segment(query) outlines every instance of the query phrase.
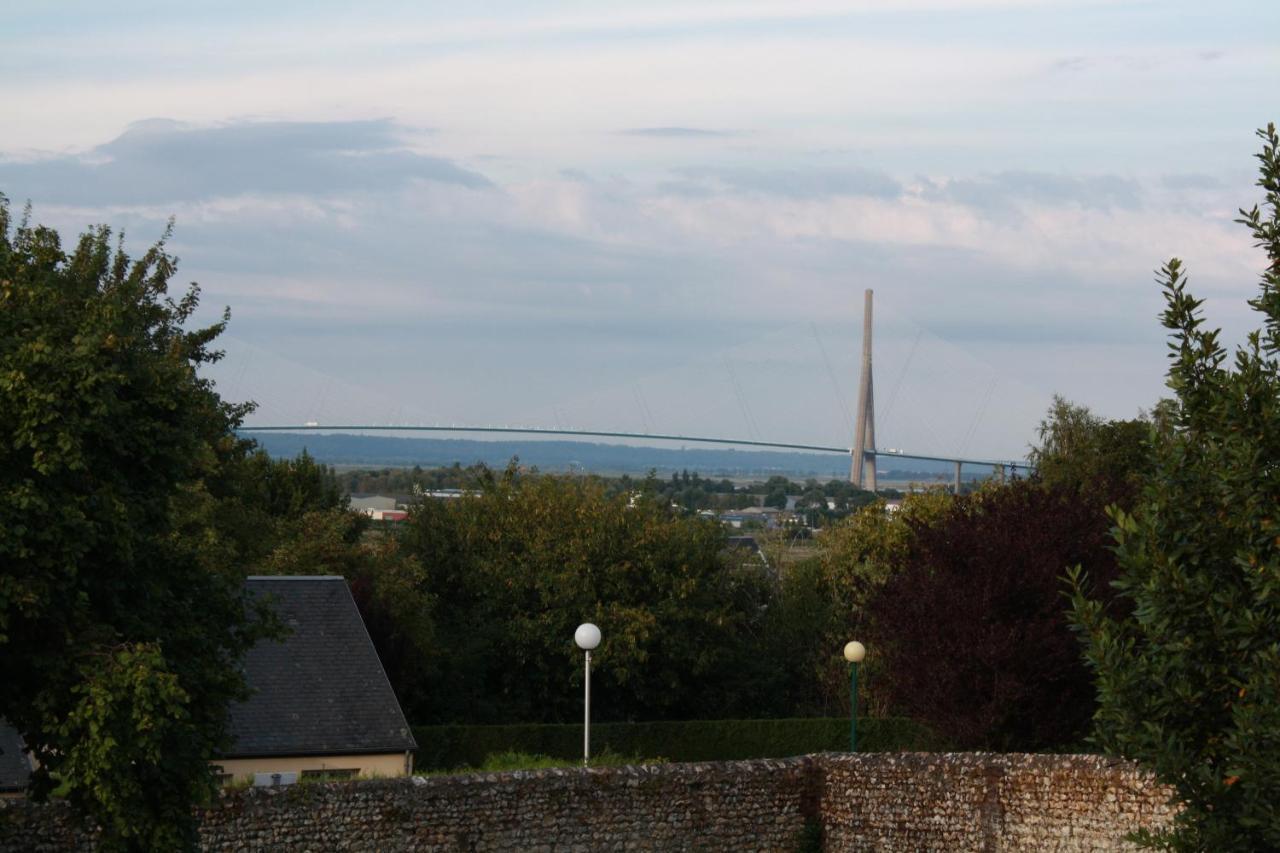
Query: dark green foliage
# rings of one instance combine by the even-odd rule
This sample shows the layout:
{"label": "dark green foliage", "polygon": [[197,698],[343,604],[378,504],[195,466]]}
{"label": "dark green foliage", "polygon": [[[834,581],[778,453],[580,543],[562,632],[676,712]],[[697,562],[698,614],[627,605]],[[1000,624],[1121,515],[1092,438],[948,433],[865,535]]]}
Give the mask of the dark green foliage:
{"label": "dark green foliage", "polygon": [[[607,750],[617,754],[674,761],[711,761],[780,757],[848,750],[849,718],[802,718],[767,720],[711,720],[592,724],[592,753]],[[582,757],[582,725],[578,724],[470,725],[416,726],[413,733],[420,747],[415,757],[415,768],[423,770],[481,766],[489,755],[512,751],[545,755],[568,760]],[[902,718],[859,718],[858,727],[860,752],[936,750],[947,744],[918,723]]]}
{"label": "dark green foliage", "polygon": [[257,565],[255,572],[273,575],[340,575],[346,579],[395,693],[407,707],[432,690],[430,661],[440,650],[434,626],[436,600],[428,588],[422,566],[395,537],[361,536],[367,524],[367,516],[340,508],[307,512],[296,518],[283,517],[279,526],[284,528],[270,553]]}
{"label": "dark green foliage", "polygon": [[1167,305],[1162,320],[1171,333],[1168,385],[1176,395],[1165,440],[1157,443],[1154,470],[1131,513],[1114,513],[1120,575],[1113,587],[1132,612],[1117,614],[1086,595],[1082,576],[1077,572],[1073,607],[1097,681],[1096,740],[1107,751],[1142,761],[1175,790],[1184,805],[1172,835],[1141,837],[1149,845],[1185,850],[1272,850],[1280,848],[1280,534],[1280,314],[1280,154],[1274,125],[1262,132],[1261,185],[1265,191],[1264,210],[1242,211],[1243,220],[1267,255],[1259,295],[1248,303],[1262,315],[1263,330],[1252,332],[1231,365],[1215,331],[1204,330],[1199,301],[1188,293],[1181,263],[1173,258],[1160,272]]}
{"label": "dark green foliage", "polygon": [[[185,485],[178,509],[180,533],[200,543],[200,554],[208,570],[221,571],[230,565],[250,571],[259,570],[281,543],[297,538],[299,526],[308,515],[319,513],[344,514],[349,499],[342,493],[331,467],[317,464],[305,451],[296,459],[273,459],[251,442],[229,436],[217,445],[216,463],[201,481]],[[368,521],[363,515],[347,530],[350,543],[358,540]]]}
{"label": "dark green foliage", "polygon": [[596,711],[602,719],[719,716],[754,704],[766,688],[759,683],[759,640],[769,583],[762,567],[735,567],[724,558],[725,534],[718,523],[677,514],[660,501],[606,495],[597,481],[518,475],[513,467],[478,484],[477,495],[452,501],[427,501],[415,509],[399,541],[424,569],[423,590],[433,595],[436,647],[427,663],[430,677],[402,698],[412,715],[428,721],[566,721],[576,717],[583,658],[571,641],[577,624],[590,620],[601,626],[605,639],[595,658],[593,682],[602,697]]}
{"label": "dark green foliage", "polygon": [[954,499],[940,515],[917,522],[897,570],[870,601],[870,648],[883,668],[879,690],[887,696],[892,713],[905,713],[925,723],[962,747],[1006,751],[1033,751],[1071,746],[1083,739],[1093,710],[1093,687],[1066,619],[1061,578],[1069,565],[1084,564],[1096,575],[1108,579],[1114,572],[1103,505],[1074,490],[1020,481]]}
{"label": "dark green foliage", "polygon": [[135,262],[115,248],[106,227],[87,232],[70,254],[63,252],[56,232],[22,223],[11,229],[7,205],[0,196],[0,567],[0,714],[22,731],[40,762],[31,794],[42,798],[57,784],[84,814],[103,825],[105,849],[177,849],[191,844],[195,835],[189,807],[215,790],[206,759],[223,745],[228,702],[244,693],[236,661],[270,621],[247,622],[238,577],[208,571],[199,538],[178,535],[184,521],[177,505],[220,472],[220,458],[237,444],[231,432],[248,408],[225,404],[196,370],[220,355],[209,347],[225,323],[190,331],[184,328],[198,305],[195,287],[175,301],[166,294],[176,263],[160,243]]}

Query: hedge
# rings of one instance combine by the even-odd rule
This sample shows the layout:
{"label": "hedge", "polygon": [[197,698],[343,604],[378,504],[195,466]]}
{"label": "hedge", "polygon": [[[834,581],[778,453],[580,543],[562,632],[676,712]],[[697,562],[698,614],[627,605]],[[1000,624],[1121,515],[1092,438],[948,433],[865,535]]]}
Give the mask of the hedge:
{"label": "hedge", "polygon": [[[722,720],[603,723],[591,726],[592,753],[606,751],[635,758],[664,758],[671,761],[702,761],[784,757],[820,752],[848,750],[848,718],[800,718],[794,719]],[[518,724],[494,726],[456,725],[417,726],[412,729],[418,745],[414,766],[423,771],[480,766],[489,755],[511,751],[572,760],[582,754],[582,724]],[[946,745],[924,726],[905,718],[860,718],[858,725],[859,751],[878,752],[940,749]]]}

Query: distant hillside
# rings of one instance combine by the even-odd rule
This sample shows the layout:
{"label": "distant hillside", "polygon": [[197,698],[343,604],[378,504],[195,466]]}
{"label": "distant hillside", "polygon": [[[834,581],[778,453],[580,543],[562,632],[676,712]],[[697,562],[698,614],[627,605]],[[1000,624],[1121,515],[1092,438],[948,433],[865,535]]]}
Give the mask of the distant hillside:
{"label": "distant hillside", "polygon": [[[405,467],[435,467],[482,462],[492,467],[503,467],[515,456],[521,463],[549,471],[583,470],[592,472],[644,474],[653,468],[662,474],[686,469],[706,475],[731,477],[784,475],[792,477],[827,479],[848,477],[849,457],[837,454],[737,450],[706,447],[659,448],[574,441],[481,441],[464,439],[414,438],[345,434],[250,433],[273,457],[294,457],[305,448],[317,460],[328,464]],[[913,462],[894,459],[895,468],[881,475],[891,480],[922,479],[951,473],[947,463]],[[911,470],[896,470],[910,464]],[[964,473],[978,475],[980,469]]]}

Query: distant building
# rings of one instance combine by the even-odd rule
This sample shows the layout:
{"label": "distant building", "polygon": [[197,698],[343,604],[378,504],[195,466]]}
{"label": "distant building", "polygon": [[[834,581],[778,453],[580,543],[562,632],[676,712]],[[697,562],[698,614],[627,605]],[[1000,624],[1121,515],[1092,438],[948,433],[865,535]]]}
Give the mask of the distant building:
{"label": "distant building", "polygon": [[370,496],[351,497],[349,505],[351,509],[369,514],[373,511],[380,511],[395,510],[399,508],[396,497],[381,495],[368,495]]}
{"label": "distant building", "polygon": [[752,558],[768,569],[770,565],[768,559],[755,537],[751,536],[727,536],[726,541],[727,548],[731,551],[744,552]]}
{"label": "distant building", "polygon": [[403,522],[407,520],[409,514],[407,510],[393,509],[388,510],[374,509],[370,509],[363,512],[375,521],[392,522]]}

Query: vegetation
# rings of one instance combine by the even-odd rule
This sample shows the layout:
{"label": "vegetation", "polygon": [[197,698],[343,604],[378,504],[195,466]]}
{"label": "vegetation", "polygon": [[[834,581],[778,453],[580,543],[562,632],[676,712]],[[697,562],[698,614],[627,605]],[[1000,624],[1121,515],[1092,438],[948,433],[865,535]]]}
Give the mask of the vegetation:
{"label": "vegetation", "polygon": [[[414,775],[432,775],[520,771],[576,767],[582,767],[581,758],[566,758],[509,750],[488,755],[476,766],[464,764],[444,770],[417,770]],[[588,767],[613,767],[657,764],[664,763],[665,759],[620,755],[607,749],[591,755]]]}
{"label": "vegetation", "polygon": [[[828,751],[843,751],[848,749],[849,723],[848,717],[592,723],[592,753],[632,756],[646,760],[662,759],[679,762],[781,757]],[[416,756],[416,766],[424,771],[481,766],[492,755],[508,752],[543,755],[570,762],[582,759],[582,728],[580,722],[567,724],[469,725],[416,726],[414,732],[420,748]],[[947,743],[923,726],[908,719],[865,717],[857,725],[860,751],[926,750],[944,748]]]}
{"label": "vegetation", "polygon": [[673,512],[666,503],[644,497],[608,496],[597,481],[519,475],[514,466],[479,483],[477,495],[466,500],[425,502],[416,508],[398,540],[423,568],[423,588],[434,597],[435,647],[426,651],[428,677],[419,683],[397,685],[414,718],[425,721],[572,720],[580,710],[577,696],[564,684],[567,672],[581,678],[579,654],[571,641],[575,627],[586,620],[608,627],[597,657],[601,718],[609,719],[717,716],[747,707],[762,690],[755,648],[768,590],[764,568],[725,566],[723,531],[718,523]]}
{"label": "vegetation", "polygon": [[1280,489],[1280,297],[1280,143],[1273,125],[1262,136],[1260,185],[1265,191],[1264,209],[1242,210],[1242,220],[1267,255],[1259,293],[1249,304],[1262,315],[1262,328],[1250,334],[1230,365],[1216,332],[1204,329],[1201,302],[1190,295],[1180,260],[1170,260],[1159,274],[1167,305],[1162,321],[1172,337],[1168,384],[1173,393],[1168,434],[1156,446],[1152,473],[1131,512],[1114,512],[1119,577],[1113,585],[1124,608],[1117,610],[1087,595],[1084,572],[1076,571],[1073,609],[1097,683],[1099,706],[1095,717],[1097,742],[1108,751],[1144,762],[1174,789],[1184,805],[1170,834],[1140,836],[1150,846],[1189,850],[1258,850],[1280,848],[1280,689],[1280,534],[1276,518]]}
{"label": "vegetation", "polygon": [[[664,480],[653,473],[644,478],[586,475],[586,479],[600,484],[608,496],[642,494],[691,512],[702,510],[732,510],[761,506],[786,508],[788,496],[797,496],[796,507],[811,527],[823,526],[875,501],[875,495],[843,480],[833,480],[823,483],[811,478],[800,483],[778,475],[761,482],[738,484],[726,478],[710,479],[684,469]],[[441,489],[464,489],[483,478],[488,467],[479,464],[464,467],[456,463],[453,467],[426,469],[420,467],[355,470],[342,473],[340,483],[350,493],[386,493],[410,496]]]}
{"label": "vegetation", "polygon": [[215,790],[207,759],[225,744],[227,705],[245,694],[237,660],[273,623],[264,617],[250,621],[234,571],[210,571],[194,523],[177,506],[221,476],[221,462],[237,445],[231,432],[248,409],[224,403],[196,370],[220,356],[210,346],[226,322],[188,331],[199,293],[194,286],[176,300],[166,296],[176,263],[160,242],[136,262],[114,247],[108,228],[92,229],[68,254],[54,231],[21,221],[13,228],[6,201],[0,195],[0,565],[0,714],[21,730],[39,762],[30,793],[40,799],[58,785],[72,803],[103,828],[103,848],[176,849],[194,843],[190,806]]}
{"label": "vegetation", "polygon": [[870,637],[885,673],[881,686],[890,708],[922,721],[960,747],[1002,751],[1033,751],[1073,746],[1083,739],[1093,711],[1093,685],[1066,619],[1061,579],[1068,565],[1082,564],[1103,581],[1115,574],[1103,505],[1070,489],[1023,480],[956,499],[936,517],[913,523],[911,539],[897,556],[898,566],[869,603]]}
{"label": "vegetation", "polygon": [[[1152,421],[1144,417],[1128,420],[1106,420],[1091,413],[1086,407],[1074,404],[1055,394],[1049,413],[1039,427],[1040,445],[1031,449],[1029,460],[1035,467],[1038,480],[1048,487],[1062,487],[1095,502],[1130,504],[1152,468]],[[1168,406],[1157,406],[1156,419],[1162,422]]]}

